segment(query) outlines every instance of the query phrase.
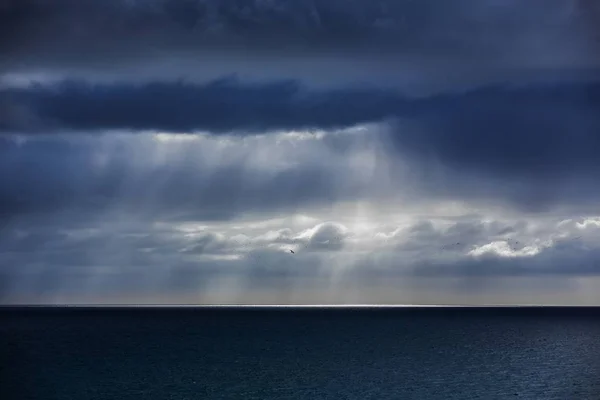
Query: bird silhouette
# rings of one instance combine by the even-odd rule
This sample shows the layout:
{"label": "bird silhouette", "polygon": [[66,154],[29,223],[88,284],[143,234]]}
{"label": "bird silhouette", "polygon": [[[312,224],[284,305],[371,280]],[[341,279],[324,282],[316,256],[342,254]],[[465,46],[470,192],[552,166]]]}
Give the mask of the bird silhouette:
{"label": "bird silhouette", "polygon": [[296,253],[292,250],[289,251],[293,254],[294,254]]}

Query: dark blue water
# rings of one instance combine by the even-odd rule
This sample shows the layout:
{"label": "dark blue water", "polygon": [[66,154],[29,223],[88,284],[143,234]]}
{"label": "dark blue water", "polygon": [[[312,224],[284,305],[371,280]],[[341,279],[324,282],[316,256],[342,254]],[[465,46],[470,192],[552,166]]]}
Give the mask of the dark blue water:
{"label": "dark blue water", "polygon": [[4,309],[0,311],[0,400],[53,399],[439,399],[600,399],[600,309],[483,308],[469,309],[153,309],[46,309]]}

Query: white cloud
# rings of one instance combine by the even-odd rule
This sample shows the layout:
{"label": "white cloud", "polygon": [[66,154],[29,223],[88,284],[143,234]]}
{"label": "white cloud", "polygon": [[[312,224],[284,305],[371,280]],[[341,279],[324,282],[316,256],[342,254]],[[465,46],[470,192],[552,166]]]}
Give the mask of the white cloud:
{"label": "white cloud", "polygon": [[[392,281],[401,287],[419,285],[439,302],[456,302],[462,289],[465,301],[474,301],[483,287],[496,302],[510,302],[510,291],[501,292],[505,281],[528,282],[530,278],[549,279],[553,285],[560,283],[553,276],[560,275],[565,286],[579,277],[599,275],[600,270],[594,267],[600,248],[592,239],[600,235],[600,225],[590,225],[582,232],[576,228],[585,221],[596,220],[595,216],[576,218],[566,224],[563,218],[524,218],[519,220],[481,215],[466,215],[452,220],[411,215],[409,224],[407,218],[376,220],[370,225],[357,225],[356,231],[342,223],[300,214],[271,220],[251,219],[201,224],[166,222],[152,225],[127,225],[105,221],[102,226],[73,229],[53,230],[23,225],[0,243],[0,265],[20,264],[20,269],[3,269],[2,274],[11,287],[3,291],[3,302],[71,300],[127,298],[134,302],[153,296],[162,299],[233,303],[276,298],[310,303],[315,299],[377,299],[386,303],[384,293],[388,293],[389,299],[400,298],[389,291]],[[538,299],[548,295],[538,286],[533,289]],[[356,290],[362,285],[369,295],[361,295]],[[326,293],[338,293],[333,298]],[[363,218],[369,214],[363,209]]]}
{"label": "white cloud", "polygon": [[530,257],[539,254],[544,248],[543,244],[539,247],[534,245],[530,246],[526,246],[519,249],[512,247],[510,243],[506,241],[495,241],[475,248],[467,254],[477,257],[491,253],[503,257]]}
{"label": "white cloud", "polygon": [[583,230],[589,228],[587,227],[592,227],[597,228],[595,227],[600,227],[600,218],[588,218],[581,221],[583,222],[578,222],[576,225],[578,229],[582,229]]}

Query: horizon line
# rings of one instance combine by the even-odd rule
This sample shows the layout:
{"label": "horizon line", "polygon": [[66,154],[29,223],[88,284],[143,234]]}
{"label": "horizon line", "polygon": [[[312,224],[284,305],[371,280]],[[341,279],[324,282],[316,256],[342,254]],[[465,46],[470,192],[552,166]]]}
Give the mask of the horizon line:
{"label": "horizon line", "polygon": [[480,304],[476,305],[466,304],[360,304],[130,304],[126,303],[120,304],[68,304],[0,304],[0,309],[13,308],[581,308],[600,307],[600,304],[596,305],[588,304],[577,305],[571,304]]}

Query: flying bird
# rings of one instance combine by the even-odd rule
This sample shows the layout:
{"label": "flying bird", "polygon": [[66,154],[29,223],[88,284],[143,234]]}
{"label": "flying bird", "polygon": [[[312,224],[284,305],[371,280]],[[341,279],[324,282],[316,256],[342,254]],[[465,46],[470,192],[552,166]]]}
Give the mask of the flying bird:
{"label": "flying bird", "polygon": [[294,254],[296,253],[292,250],[289,251],[293,254]]}

